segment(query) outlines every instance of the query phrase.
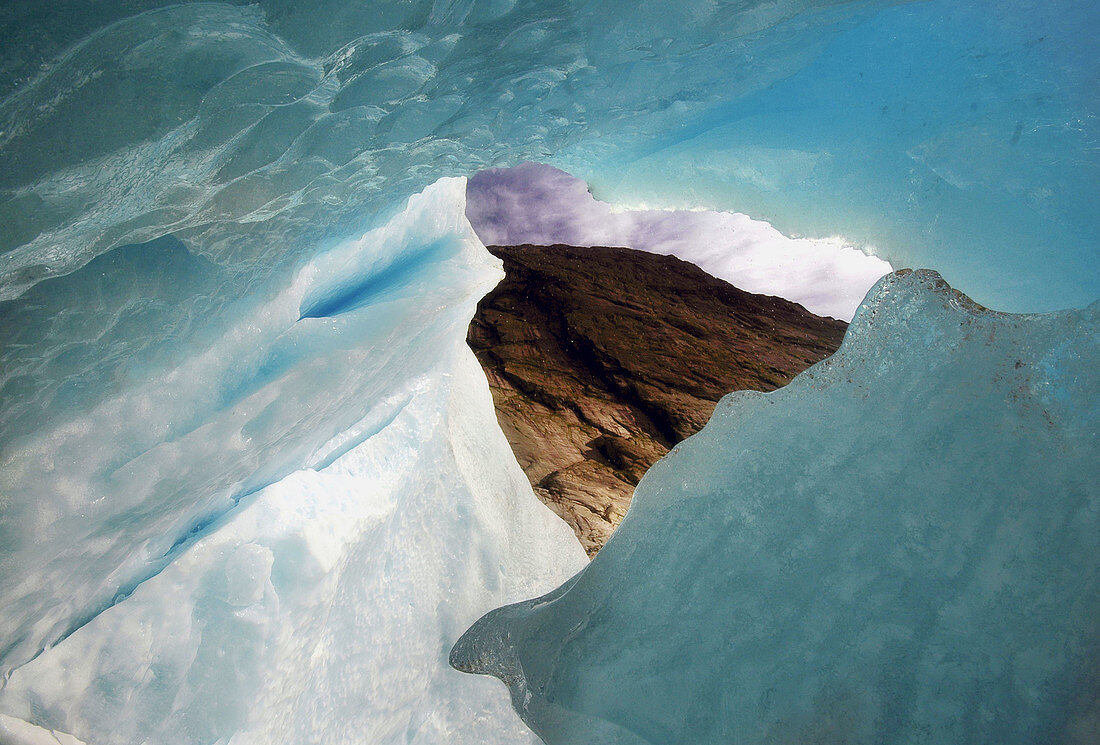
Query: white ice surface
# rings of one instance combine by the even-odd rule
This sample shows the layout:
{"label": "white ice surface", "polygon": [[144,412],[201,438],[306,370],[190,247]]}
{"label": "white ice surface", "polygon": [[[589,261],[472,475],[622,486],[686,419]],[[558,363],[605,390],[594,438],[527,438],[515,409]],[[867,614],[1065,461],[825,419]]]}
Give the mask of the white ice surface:
{"label": "white ice surface", "polygon": [[[459,178],[434,185],[384,226],[319,258],[282,291],[176,367],[36,439],[87,463],[109,462],[180,414],[172,399],[190,401],[192,415],[205,418],[196,430],[157,444],[130,466],[120,495],[118,474],[104,478],[102,467],[36,463],[31,445],[7,454],[5,477],[41,499],[17,506],[51,545],[25,541],[7,545],[5,561],[23,568],[3,613],[7,630],[22,627],[44,652],[15,667],[0,695],[0,712],[93,743],[509,743],[534,741],[504,701],[497,683],[463,676],[446,666],[447,650],[465,627],[493,605],[547,590],[582,567],[586,557],[567,526],[536,499],[497,425],[485,377],[464,340],[475,300],[500,277],[499,262],[484,251],[462,216],[465,182]],[[255,481],[247,467],[269,475],[269,484],[228,499],[208,484],[223,478]],[[227,380],[237,397],[219,406]],[[248,374],[248,356],[266,360]],[[145,399],[145,416],[126,415]],[[64,499],[52,483],[72,485]]]}
{"label": "white ice surface", "polygon": [[490,606],[546,590],[584,564],[584,554],[563,522],[536,500],[496,424],[484,375],[465,345],[459,341],[441,352],[439,370],[407,383],[406,398],[381,430],[322,470],[300,470],[252,496],[233,517],[207,535],[130,596],[15,673],[0,696],[0,709],[82,737],[92,743],[537,743],[509,707],[497,682],[460,675],[446,665],[447,650],[463,629]]}
{"label": "white ice surface", "polygon": [[4,745],[86,745],[67,733],[42,728],[20,719],[6,715],[0,713],[0,742]]}

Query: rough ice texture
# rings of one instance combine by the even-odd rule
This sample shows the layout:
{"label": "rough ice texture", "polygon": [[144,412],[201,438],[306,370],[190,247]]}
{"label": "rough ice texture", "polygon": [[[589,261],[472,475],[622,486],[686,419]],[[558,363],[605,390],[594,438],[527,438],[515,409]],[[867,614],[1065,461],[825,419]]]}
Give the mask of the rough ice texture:
{"label": "rough ice texture", "polygon": [[[581,567],[585,556],[566,526],[536,500],[495,421],[487,382],[463,339],[478,298],[501,277],[500,264],[477,240],[463,217],[465,180],[437,182],[385,225],[314,260],[291,284],[178,362],[171,354],[101,402],[48,424],[4,453],[4,493],[23,497],[6,505],[0,525],[5,603],[0,610],[8,678],[0,696],[3,713],[95,743],[200,743],[533,742],[491,685],[470,685],[446,665],[447,650],[463,629],[490,606],[547,589]],[[25,329],[40,321],[56,339],[91,322],[81,315],[39,318],[44,302],[17,306]],[[55,281],[63,291],[93,297],[110,277],[86,269]],[[191,266],[171,245],[161,266]],[[106,367],[113,331],[91,356]],[[167,276],[160,291],[170,297],[176,284]],[[121,325],[134,310],[124,307],[113,318]]]}
{"label": "rough ice texture", "polygon": [[0,742],[4,745],[86,745],[67,733],[42,728],[25,721],[0,713]]}
{"label": "rough ice texture", "polygon": [[[385,424],[417,380],[441,381],[475,303],[496,275],[465,224],[454,183],[412,200],[403,219],[386,221],[437,179],[528,160],[548,161],[584,178],[611,202],[741,210],[795,232],[871,241],[896,265],[932,263],[987,306],[1033,309],[1090,303],[1098,294],[1095,191],[1100,164],[1096,89],[1100,8],[1092,0],[787,2],[454,0],[179,3],[174,0],[107,0],[91,3],[6,3],[0,16],[0,366],[0,674],[7,681],[0,710],[25,715],[47,730],[97,720],[132,734],[138,710],[147,712],[149,739],[183,731],[158,716],[212,716],[195,737],[251,726],[261,709],[244,713],[201,669],[233,670],[280,717],[337,727],[254,682],[254,660],[290,665],[278,641],[300,608],[277,581],[281,553],[262,540],[216,569],[191,597],[162,590],[193,549],[263,500],[262,489],[306,468],[323,470]],[[158,591],[197,625],[232,634],[237,617],[270,597],[260,580],[270,560],[274,592],[291,615],[258,624],[241,648],[241,665],[187,656],[195,634],[137,673],[111,643],[88,641]],[[73,676],[105,683],[72,700],[109,702],[60,708],[61,682],[20,672],[28,662],[48,668],[71,644],[86,649]],[[167,706],[143,709],[135,688],[179,674],[180,665],[191,665]],[[346,624],[316,647],[320,656],[357,643]],[[477,580],[465,591],[502,603]]]}
{"label": "rough ice texture", "polygon": [[33,3],[15,4],[0,21],[0,128],[0,298],[12,297],[43,277],[68,273],[115,246],[145,242],[170,233],[229,270],[226,287],[251,288],[309,256],[322,242],[360,234],[373,217],[438,178],[531,160],[549,162],[587,180],[605,201],[633,206],[718,208],[745,212],[792,233],[871,243],[895,266],[932,265],[987,305],[1030,310],[1086,304],[1100,295],[1096,266],[1100,214],[1093,208],[1100,163],[1096,78],[1100,75],[1100,11],[1092,0],[932,0],[928,2],[805,0],[716,3],[711,0],[568,0],[327,0],[176,4],[175,0],[107,0],[46,14]]}
{"label": "rough ice texture", "polygon": [[451,652],[452,663],[464,670],[497,675],[509,685],[514,706],[547,743],[956,743],[1095,743],[1100,735],[1100,408],[1100,303],[1085,310],[1026,316],[990,312],[955,292],[933,272],[902,272],[883,278],[858,312],[839,352],[768,395],[741,391],[725,397],[702,432],[677,446],[641,480],[627,518],[584,572],[547,596],[492,612],[472,627]]}
{"label": "rough ice texture", "polygon": [[537,743],[508,706],[496,683],[462,676],[445,666],[449,644],[489,605],[540,591],[577,569],[584,556],[562,522],[535,500],[494,422],[484,377],[468,349],[452,344],[436,373],[408,381],[407,401],[381,415],[387,421],[377,433],[324,469],[298,471],[260,492],[216,530],[208,534],[132,594],[32,662],[17,669],[0,695],[0,707],[13,715],[78,735],[90,743],[276,743]]}

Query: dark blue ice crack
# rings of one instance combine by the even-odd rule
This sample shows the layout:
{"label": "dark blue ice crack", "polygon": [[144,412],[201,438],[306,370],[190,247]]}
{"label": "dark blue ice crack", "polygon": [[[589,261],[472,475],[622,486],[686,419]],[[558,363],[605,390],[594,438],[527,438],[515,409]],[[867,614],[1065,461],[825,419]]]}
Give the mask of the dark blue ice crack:
{"label": "dark blue ice crack", "polygon": [[[242,491],[230,498],[231,505],[198,518],[175,540],[170,548],[150,566],[149,570],[130,581],[121,585],[118,590],[110,600],[99,604],[90,611],[75,618],[69,626],[56,640],[40,649],[24,664],[28,664],[44,652],[62,642],[77,631],[111,608],[127,599],[143,584],[159,575],[182,553],[202,537],[213,532],[227,521],[230,516],[244,500],[274,483],[279,479],[275,479],[266,482],[259,486]],[[14,673],[18,667],[12,669],[9,674]]]}
{"label": "dark blue ice crack", "polygon": [[339,285],[318,297],[305,299],[300,311],[300,319],[335,317],[363,307],[385,292],[407,285],[423,268],[450,258],[458,250],[455,242],[448,238],[443,238],[424,246],[404,252],[390,263],[387,267],[364,278],[361,282]]}

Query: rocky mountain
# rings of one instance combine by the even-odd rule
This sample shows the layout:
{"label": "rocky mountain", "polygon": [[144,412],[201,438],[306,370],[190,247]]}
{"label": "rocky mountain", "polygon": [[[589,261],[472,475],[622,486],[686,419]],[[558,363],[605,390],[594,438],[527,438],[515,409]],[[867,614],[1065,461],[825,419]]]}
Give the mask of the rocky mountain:
{"label": "rocky mountain", "polygon": [[721,396],[738,389],[768,391],[780,387],[805,368],[835,352],[848,324],[811,314],[799,305],[779,298],[747,293],[677,258],[622,248],[524,245],[488,247],[503,262],[507,276],[480,304],[467,338],[486,372],[501,426],[538,496],[571,525],[589,555],[595,555],[625,514],[635,486],[647,469],[676,443],[701,429]]}

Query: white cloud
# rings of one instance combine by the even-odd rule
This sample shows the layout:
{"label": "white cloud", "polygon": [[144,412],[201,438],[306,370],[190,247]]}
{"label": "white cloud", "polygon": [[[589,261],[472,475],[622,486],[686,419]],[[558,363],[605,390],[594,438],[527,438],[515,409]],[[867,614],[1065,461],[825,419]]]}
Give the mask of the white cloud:
{"label": "white cloud", "polygon": [[526,163],[514,168],[483,171],[470,178],[467,193],[467,216],[484,244],[554,244],[623,246],[654,253],[675,255],[742,289],[756,293],[775,295],[800,303],[814,313],[849,320],[869,288],[892,267],[887,262],[863,252],[839,239],[794,239],[786,237],[769,224],[738,213],[676,210],[621,210],[593,198],[583,181],[547,165]]}

